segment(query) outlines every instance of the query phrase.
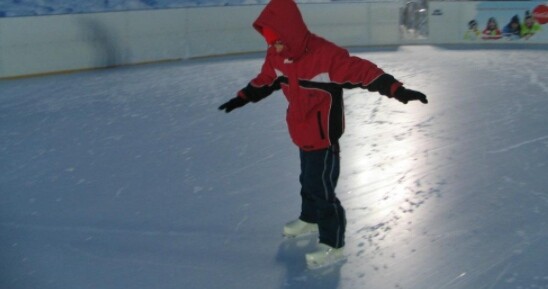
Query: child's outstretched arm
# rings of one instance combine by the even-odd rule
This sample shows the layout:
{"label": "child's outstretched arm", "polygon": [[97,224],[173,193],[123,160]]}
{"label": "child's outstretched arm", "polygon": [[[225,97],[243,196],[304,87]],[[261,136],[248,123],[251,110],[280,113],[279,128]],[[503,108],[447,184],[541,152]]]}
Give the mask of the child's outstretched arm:
{"label": "child's outstretched arm", "polygon": [[332,58],[332,62],[330,72],[330,76],[333,81],[340,84],[345,88],[353,88],[358,87],[372,91],[377,92],[390,98],[394,98],[405,104],[410,101],[418,100],[424,103],[429,103],[426,97],[423,93],[405,88],[402,84],[391,75],[386,73],[375,64],[365,59],[354,56],[350,56],[346,50],[339,49]]}
{"label": "child's outstretched arm", "polygon": [[243,106],[250,102],[257,102],[267,97],[275,91],[280,89],[280,78],[277,77],[275,71],[269,63],[267,58],[262,67],[261,72],[242,89],[238,91],[237,96],[231,99],[219,107],[219,110],[223,110],[227,113],[235,109]]}

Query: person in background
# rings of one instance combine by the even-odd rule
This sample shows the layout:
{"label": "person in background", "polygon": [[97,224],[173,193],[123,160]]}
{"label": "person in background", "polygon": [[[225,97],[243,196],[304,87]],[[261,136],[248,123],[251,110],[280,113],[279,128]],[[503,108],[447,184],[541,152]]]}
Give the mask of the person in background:
{"label": "person in background", "polygon": [[525,18],[524,23],[521,27],[521,37],[527,40],[537,33],[537,32],[541,31],[541,26],[538,24],[530,13],[530,11],[526,11],[525,14]]}
{"label": "person in background", "polygon": [[270,95],[275,91],[282,90],[288,102],[286,117],[290,137],[299,150],[301,167],[300,180],[301,210],[299,218],[284,225],[283,234],[287,237],[294,237],[314,232],[319,232],[319,242],[317,251],[307,254],[305,258],[309,268],[315,268],[334,263],[344,258],[346,220],[345,211],[335,192],[340,170],[340,151],[339,140],[344,130],[343,89],[361,88],[376,92],[406,104],[410,101],[420,101],[427,104],[427,98],[423,93],[405,88],[402,83],[370,61],[350,55],[348,51],[309,31],[294,0],[271,0],[253,23],[254,29],[263,36],[268,45],[265,59],[259,74],[254,78],[230,100],[220,106],[219,109],[228,113],[251,102],[257,102]]}
{"label": "person in background", "polygon": [[481,32],[478,28],[478,24],[476,20],[470,20],[468,23],[468,30],[465,32],[464,37],[465,40],[469,40],[473,41],[479,39]]}
{"label": "person in background", "polygon": [[498,23],[494,17],[490,17],[492,18],[489,18],[485,29],[483,30],[482,35],[482,39],[487,40],[496,40],[501,38],[502,37],[501,32],[498,27]]}
{"label": "person in background", "polygon": [[514,15],[511,19],[509,23],[504,27],[502,33],[503,37],[508,39],[511,40],[517,40],[521,38],[521,27],[520,20],[518,15]]}

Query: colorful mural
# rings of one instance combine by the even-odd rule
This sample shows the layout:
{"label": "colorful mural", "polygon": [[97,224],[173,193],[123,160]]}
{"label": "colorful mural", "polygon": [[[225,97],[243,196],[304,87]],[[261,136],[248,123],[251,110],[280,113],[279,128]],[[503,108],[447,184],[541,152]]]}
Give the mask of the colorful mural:
{"label": "colorful mural", "polygon": [[463,39],[469,41],[496,41],[501,40],[520,41],[525,41],[533,38],[544,39],[548,39],[548,26],[544,24],[548,23],[548,5],[540,2],[481,2],[477,4],[475,17],[468,19],[466,25],[467,29],[464,34]]}

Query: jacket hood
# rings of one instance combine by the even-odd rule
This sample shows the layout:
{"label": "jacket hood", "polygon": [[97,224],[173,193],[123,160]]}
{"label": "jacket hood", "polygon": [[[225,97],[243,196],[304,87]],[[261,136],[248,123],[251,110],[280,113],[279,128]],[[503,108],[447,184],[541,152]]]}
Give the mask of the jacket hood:
{"label": "jacket hood", "polygon": [[515,23],[520,24],[519,16],[518,15],[514,15],[511,19],[510,24]]}
{"label": "jacket hood", "polygon": [[279,36],[280,40],[285,46],[284,55],[290,58],[296,59],[303,55],[306,50],[306,48],[310,33],[296,4],[293,0],[271,0],[265,7],[253,24],[253,27],[262,35],[262,28],[267,27],[273,30]]}

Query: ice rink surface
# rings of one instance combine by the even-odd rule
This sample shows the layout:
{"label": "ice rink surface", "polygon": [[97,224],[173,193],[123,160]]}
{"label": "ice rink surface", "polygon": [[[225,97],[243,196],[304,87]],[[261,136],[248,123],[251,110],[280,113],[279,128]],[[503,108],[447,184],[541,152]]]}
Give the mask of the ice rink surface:
{"label": "ice rink surface", "polygon": [[226,115],[216,109],[259,72],[263,54],[257,54],[192,60],[0,81],[0,289],[118,289],[122,288],[233,289],[338,289],[548,289],[548,46],[407,46],[388,48],[353,49],[351,53],[375,62],[410,88],[426,93],[430,104],[402,103],[359,89],[345,91],[346,132],[341,141],[342,170],[337,192],[348,214],[346,262],[317,272],[305,269],[304,254],[314,249],[316,235],[287,241],[281,237],[282,224],[298,216],[300,206],[298,149],[290,142],[285,125],[286,99],[279,93]]}

